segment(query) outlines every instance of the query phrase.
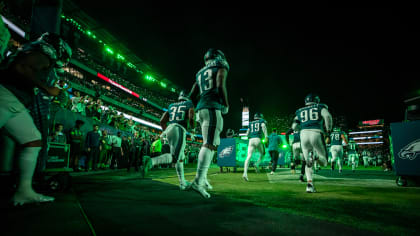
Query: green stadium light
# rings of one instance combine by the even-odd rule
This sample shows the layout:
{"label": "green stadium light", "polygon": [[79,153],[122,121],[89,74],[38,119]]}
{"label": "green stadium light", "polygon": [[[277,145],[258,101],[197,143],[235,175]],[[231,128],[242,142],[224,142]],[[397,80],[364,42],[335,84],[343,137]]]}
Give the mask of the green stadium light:
{"label": "green stadium light", "polygon": [[145,79],[151,81],[155,81],[155,80],[151,75],[147,75],[146,74]]}
{"label": "green stadium light", "polygon": [[125,57],[119,54],[117,54],[117,59],[124,61],[125,59]]}
{"label": "green stadium light", "polygon": [[[138,69],[135,65],[128,61],[126,61],[125,57],[118,53],[115,53],[113,49],[111,49],[108,45],[101,40],[103,39],[97,39],[97,37],[92,31],[84,29],[84,27],[78,23],[78,22],[73,19],[68,17],[61,13],[60,17],[64,20],[68,22],[73,25],[73,27],[77,29],[88,37],[95,39],[98,43],[103,44],[104,47],[106,52],[111,55],[115,56],[117,60],[125,61],[126,65],[130,68],[135,70],[137,72],[143,74],[144,72]],[[150,75],[146,75],[144,79],[155,82],[157,81],[155,78]],[[163,88],[167,88],[167,84],[163,82],[160,82],[160,84]],[[172,93],[173,92],[177,92],[175,88],[171,88]]]}
{"label": "green stadium light", "polygon": [[130,62],[127,62],[127,66],[133,69],[137,68],[136,67],[135,65]]}
{"label": "green stadium light", "polygon": [[104,49],[110,54],[114,54],[114,52],[111,48],[107,47]]}

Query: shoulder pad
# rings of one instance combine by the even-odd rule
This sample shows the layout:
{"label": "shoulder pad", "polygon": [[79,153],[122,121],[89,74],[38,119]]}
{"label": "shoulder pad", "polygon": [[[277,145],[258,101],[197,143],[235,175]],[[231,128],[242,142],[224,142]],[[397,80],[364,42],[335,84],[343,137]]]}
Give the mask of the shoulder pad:
{"label": "shoulder pad", "polygon": [[318,104],[321,109],[324,108],[328,110],[328,106],[325,104],[321,103],[319,104]]}
{"label": "shoulder pad", "polygon": [[186,102],[186,103],[189,108],[194,107],[194,106],[191,100],[187,101]]}
{"label": "shoulder pad", "polygon": [[215,65],[215,66],[227,69],[229,71],[230,68],[228,62],[225,60],[216,60],[214,61]]}

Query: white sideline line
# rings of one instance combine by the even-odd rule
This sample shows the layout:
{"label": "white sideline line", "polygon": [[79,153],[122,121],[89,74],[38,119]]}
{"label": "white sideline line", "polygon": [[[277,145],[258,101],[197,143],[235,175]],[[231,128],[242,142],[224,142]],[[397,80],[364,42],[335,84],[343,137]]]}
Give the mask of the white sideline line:
{"label": "white sideline line", "polygon": [[[313,176],[316,185],[336,185],[345,186],[368,187],[385,187],[387,188],[392,187],[401,188],[396,185],[395,180],[381,179],[368,179],[350,178],[346,178],[328,177],[315,174]],[[294,182],[299,183],[299,174],[294,174],[294,175],[287,173],[288,174],[282,173],[275,173],[273,176],[267,173],[267,177],[270,183],[274,184],[277,183],[287,183]],[[322,180],[321,182],[317,182],[317,180]]]}

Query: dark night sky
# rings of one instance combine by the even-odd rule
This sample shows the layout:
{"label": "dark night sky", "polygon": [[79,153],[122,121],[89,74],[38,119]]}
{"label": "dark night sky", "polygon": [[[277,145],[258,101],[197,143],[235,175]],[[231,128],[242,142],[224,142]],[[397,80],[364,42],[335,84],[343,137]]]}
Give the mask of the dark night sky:
{"label": "dark night sky", "polygon": [[132,7],[128,4],[114,5],[101,5],[96,1],[74,0],[78,6],[103,25],[116,37],[126,43],[127,47],[152,66],[157,71],[165,77],[189,91],[195,79],[195,74],[203,65],[202,57],[208,47],[220,48],[225,54],[231,67],[228,77],[228,92],[232,111],[225,118],[225,127],[240,128],[241,97],[249,99],[251,114],[258,110],[267,116],[275,114],[284,115],[292,113],[303,104],[303,99],[308,92],[315,92],[319,94],[322,102],[327,104],[333,113],[346,116],[352,128],[359,120],[384,118],[386,123],[400,121],[404,118],[404,106],[403,101],[407,93],[413,90],[420,91],[419,79],[414,74],[414,46],[418,40],[414,23],[414,10],[408,12],[392,8],[348,9],[324,9],[320,10],[269,6],[248,8],[215,8],[209,9]]}

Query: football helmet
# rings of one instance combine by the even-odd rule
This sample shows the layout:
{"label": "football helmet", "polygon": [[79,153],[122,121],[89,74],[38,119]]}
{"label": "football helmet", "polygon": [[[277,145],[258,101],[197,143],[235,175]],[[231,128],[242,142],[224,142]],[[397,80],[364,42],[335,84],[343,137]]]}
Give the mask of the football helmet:
{"label": "football helmet", "polygon": [[225,56],[223,52],[220,50],[212,48],[211,48],[205,53],[204,57],[204,61],[206,65],[211,61],[214,60],[225,60]]}
{"label": "football helmet", "polygon": [[56,68],[61,68],[69,63],[72,55],[72,50],[70,46],[57,34],[47,32],[43,34],[36,40],[41,43],[41,45],[46,44],[55,49],[56,55]]}
{"label": "football helmet", "polygon": [[190,100],[190,99],[188,95],[185,91],[181,91],[179,95],[178,100],[180,101],[184,100],[182,101],[186,101]]}
{"label": "football helmet", "polygon": [[257,111],[254,115],[254,119],[263,119],[264,117],[262,113],[258,112]]}
{"label": "football helmet", "polygon": [[319,103],[320,101],[320,99],[318,95],[313,93],[311,93],[306,96],[304,102],[305,100],[305,105],[309,105]]}

